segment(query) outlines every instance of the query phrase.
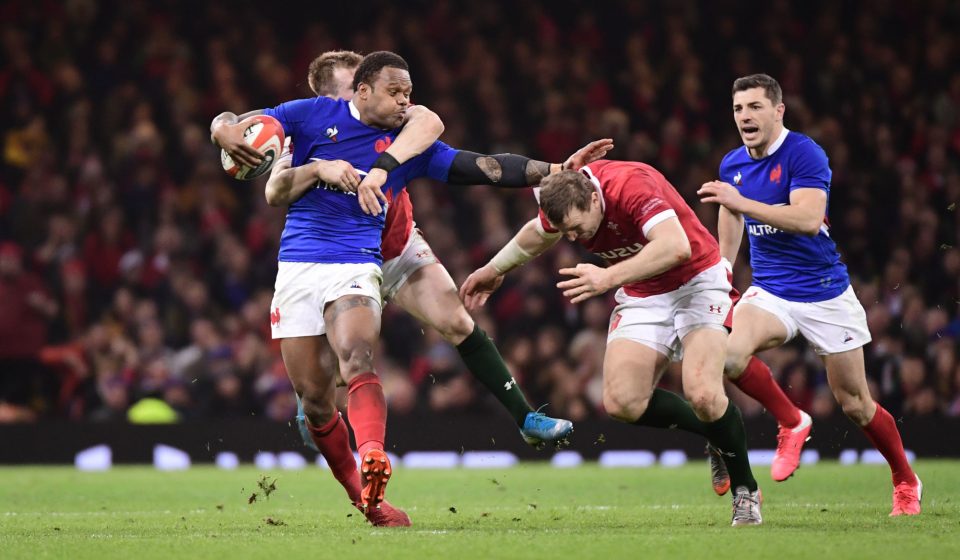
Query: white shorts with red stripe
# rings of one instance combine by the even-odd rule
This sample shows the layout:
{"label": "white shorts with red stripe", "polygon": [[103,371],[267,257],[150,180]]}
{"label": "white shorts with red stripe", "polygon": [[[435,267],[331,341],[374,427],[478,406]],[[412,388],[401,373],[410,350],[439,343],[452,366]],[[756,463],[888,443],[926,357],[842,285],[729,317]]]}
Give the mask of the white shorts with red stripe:
{"label": "white shorts with red stripe", "polygon": [[413,228],[406,244],[400,255],[383,263],[383,281],[381,287],[381,293],[384,303],[393,298],[397,292],[414,272],[427,265],[440,262],[439,261],[418,228]]}
{"label": "white shorts with red stripe", "polygon": [[612,313],[608,335],[608,343],[621,338],[644,344],[676,362],[683,358],[681,340],[692,331],[702,328],[726,330],[724,325],[732,305],[731,294],[732,287],[724,264],[718,263],[701,272],[681,287],[671,292],[644,297],[632,297],[626,294],[622,288],[616,293],[617,306]]}

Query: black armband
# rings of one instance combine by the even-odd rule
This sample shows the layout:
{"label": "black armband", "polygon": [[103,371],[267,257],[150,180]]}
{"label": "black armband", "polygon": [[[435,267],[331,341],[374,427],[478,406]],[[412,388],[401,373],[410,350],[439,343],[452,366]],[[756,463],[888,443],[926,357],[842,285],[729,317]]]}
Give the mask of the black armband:
{"label": "black armband", "polygon": [[464,185],[487,184],[503,187],[509,187],[520,188],[539,183],[540,179],[549,173],[549,164],[518,155],[512,154],[501,154],[487,155],[466,151],[459,151],[454,158],[449,170],[447,183],[451,185]]}
{"label": "black armband", "polygon": [[388,173],[400,165],[399,161],[390,154],[386,152],[382,152],[373,164],[371,168],[375,168],[382,169],[388,172]]}

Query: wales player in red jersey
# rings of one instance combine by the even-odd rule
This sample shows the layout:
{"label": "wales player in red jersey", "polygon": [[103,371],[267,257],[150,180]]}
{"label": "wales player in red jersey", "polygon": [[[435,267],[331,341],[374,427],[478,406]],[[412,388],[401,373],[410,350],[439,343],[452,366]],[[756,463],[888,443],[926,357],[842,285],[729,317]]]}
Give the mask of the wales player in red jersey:
{"label": "wales player in red jersey", "polygon": [[[722,380],[732,288],[716,242],[674,188],[657,170],[643,163],[600,160],[575,171],[567,171],[544,178],[538,193],[540,212],[488,264],[473,273],[460,289],[468,308],[478,307],[502,283],[504,274],[545,251],[563,237],[577,242],[610,264],[605,269],[588,263],[558,271],[571,278],[557,285],[574,304],[616,288],[617,305],[611,316],[603,372],[603,402],[608,414],[621,421],[644,426],[681,429],[702,435],[724,454],[734,490],[732,525],[761,524],[761,495],[748,461],[744,428],[740,413],[724,393]],[[689,403],[675,394],[655,387],[670,360],[682,360],[683,389]]]}

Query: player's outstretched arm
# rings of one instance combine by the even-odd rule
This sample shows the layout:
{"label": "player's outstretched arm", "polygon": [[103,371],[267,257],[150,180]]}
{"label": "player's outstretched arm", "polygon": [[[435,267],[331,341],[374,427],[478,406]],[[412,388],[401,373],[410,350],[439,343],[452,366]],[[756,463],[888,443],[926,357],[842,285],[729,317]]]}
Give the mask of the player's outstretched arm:
{"label": "player's outstretched arm", "polygon": [[487,155],[462,150],[456,155],[450,168],[447,183],[451,185],[465,185],[488,184],[501,187],[525,187],[539,184],[542,179],[551,174],[568,169],[577,169],[604,157],[613,147],[613,139],[601,139],[588,144],[573,154],[562,164],[553,164],[531,159],[521,155],[511,154],[499,154]]}
{"label": "player's outstretched arm", "polygon": [[546,233],[539,225],[539,217],[530,221],[485,265],[471,274],[460,288],[460,295],[467,309],[472,310],[482,307],[493,292],[500,287],[506,273],[528,262],[545,251],[560,239],[560,233]]}
{"label": "player's outstretched arm", "polygon": [[355,190],[360,181],[359,173],[348,162],[341,160],[328,161],[324,160],[314,160],[307,164],[291,168],[292,158],[284,157],[275,162],[265,188],[265,197],[268,204],[272,206],[286,206],[296,201],[320,182],[339,187],[344,190]]}
{"label": "player's outstretched arm", "polygon": [[574,276],[573,278],[558,283],[557,287],[563,290],[564,297],[570,298],[572,303],[578,303],[619,286],[653,277],[673,268],[689,259],[691,255],[691,245],[677,217],[671,217],[651,228],[647,236],[649,242],[636,255],[604,269],[591,264],[582,263],[573,268],[565,268],[558,271],[562,275]]}
{"label": "player's outstretched arm", "polygon": [[382,191],[382,186],[386,183],[388,172],[425,151],[437,141],[445,128],[439,116],[424,106],[416,105],[408,108],[403,128],[397,138],[377,159],[369,172],[358,185],[354,185],[348,192],[356,192],[362,209],[366,214],[378,215],[382,210],[381,203],[388,202]]}
{"label": "player's outstretched arm", "polygon": [[736,188],[729,184],[721,181],[713,181],[704,184],[698,192],[701,197],[701,202],[715,202],[734,212],[746,215],[765,224],[790,233],[814,236],[818,234],[826,212],[827,194],[824,190],[817,188],[800,188],[790,191],[790,203],[786,205],[774,206],[743,197]]}
{"label": "player's outstretched arm", "polygon": [[238,124],[249,117],[264,114],[264,110],[253,110],[238,116],[231,112],[224,112],[214,118],[210,125],[211,141],[216,145],[224,150],[239,164],[254,167],[258,166],[262,160],[262,154],[245,142],[243,137],[244,127]]}
{"label": "player's outstretched arm", "polygon": [[720,253],[722,258],[726,259],[732,269],[738,255],[744,228],[744,222],[743,215],[732,211],[724,206],[719,206],[718,229],[718,238]]}

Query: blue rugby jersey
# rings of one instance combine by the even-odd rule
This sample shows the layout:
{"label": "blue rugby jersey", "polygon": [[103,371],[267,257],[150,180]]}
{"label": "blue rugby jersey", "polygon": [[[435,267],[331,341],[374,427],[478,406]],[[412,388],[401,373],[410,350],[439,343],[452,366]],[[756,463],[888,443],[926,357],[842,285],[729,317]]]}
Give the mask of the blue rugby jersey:
{"label": "blue rugby jersey", "polygon": [[[836,245],[829,235],[829,224],[826,215],[817,236],[811,236],[789,233],[762,223],[748,216],[744,216],[750,247],[750,260],[753,271],[753,284],[783,299],[798,302],[813,302],[831,299],[843,293],[850,284],[846,267],[841,261]],[[719,172],[721,180],[735,186],[743,196],[770,205],[788,205],[791,191],[800,188],[815,188],[824,190],[829,197],[831,174],[827,157],[823,149],[807,136],[785,129],[763,159],[752,159],[744,145],[733,150],[722,159]]]}
{"label": "blue rugby jersey", "polygon": [[[356,195],[325,184],[319,184],[288,207],[285,227],[282,233],[278,260],[284,262],[337,263],[382,263],[380,246],[387,208],[378,216],[367,215],[361,209]],[[363,177],[381,153],[396,139],[401,129],[384,130],[369,126],[360,121],[358,110],[351,102],[320,97],[286,102],[264,112],[282,123],[285,135],[291,138],[293,149],[293,166],[299,166],[316,159],[348,161]],[[382,190],[389,197],[417,177],[429,177],[445,182],[454,157],[458,151],[438,141],[424,152],[390,172]]]}

